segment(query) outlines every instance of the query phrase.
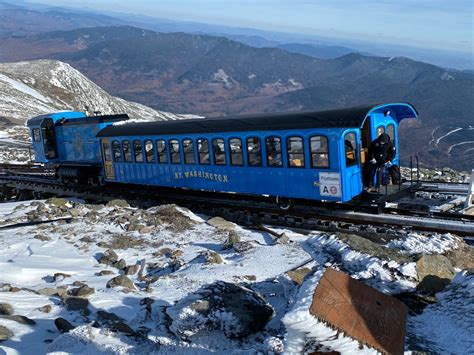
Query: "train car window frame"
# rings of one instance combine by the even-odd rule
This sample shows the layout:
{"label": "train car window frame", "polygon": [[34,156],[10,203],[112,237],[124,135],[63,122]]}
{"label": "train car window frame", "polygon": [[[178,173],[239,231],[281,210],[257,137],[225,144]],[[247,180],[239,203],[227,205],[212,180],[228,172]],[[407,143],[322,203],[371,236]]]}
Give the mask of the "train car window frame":
{"label": "train car window frame", "polygon": [[[194,141],[191,139],[187,138],[182,140],[182,144],[183,156],[184,164],[195,164],[196,162],[195,156]],[[189,147],[191,147],[190,151],[186,152],[186,144],[189,144]],[[192,161],[189,160],[190,157],[192,157]]]}
{"label": "train car window frame", "polygon": [[[226,148],[225,143],[225,139],[223,138],[213,138],[212,141],[212,153],[214,165],[227,165]],[[219,152],[219,159],[224,158],[223,161],[218,161],[215,147],[218,147],[220,150],[220,146],[219,143],[221,143],[223,148],[223,151]],[[214,143],[217,141],[222,141],[218,143]]]}
{"label": "train car window frame", "polygon": [[112,148],[110,143],[106,143],[104,141],[102,145],[103,151],[104,160],[107,162],[111,162],[113,158],[112,153]]}
{"label": "train car window frame", "polygon": [[[244,166],[243,142],[241,138],[237,137],[233,137],[228,139],[228,145],[230,160],[230,165],[233,166]],[[240,151],[233,150],[233,141],[239,141]],[[240,157],[240,163],[238,162]]]}
{"label": "train car window frame", "polygon": [[[391,123],[389,124],[388,124],[385,130],[385,134],[386,132],[389,136],[392,142],[395,143],[395,125]],[[388,132],[392,131],[391,132],[391,133]]]}
{"label": "train car window frame", "polygon": [[[352,132],[347,132],[344,136],[344,156],[345,166],[348,167],[355,166],[358,164],[357,147],[357,137],[356,133],[351,131]],[[353,143],[352,141],[346,138],[351,135],[353,136]],[[350,150],[348,150],[349,146],[347,145],[348,141],[351,145]],[[351,155],[347,153],[352,153],[352,158],[349,156]],[[351,163],[349,159],[353,160]]]}
{"label": "train car window frame", "polygon": [[[385,127],[383,125],[379,125],[376,129],[376,138],[378,138],[381,134],[385,133]],[[379,135],[379,130],[381,130],[381,132]]]}
{"label": "train car window frame", "polygon": [[[181,164],[181,148],[180,141],[177,139],[170,139],[168,142],[170,158],[171,164]],[[173,145],[177,145],[178,149],[176,151],[173,146]],[[178,159],[179,160],[174,159],[174,157],[177,157]]]}
{"label": "train car window frame", "polygon": [[[288,163],[288,167],[291,168],[297,168],[304,169],[306,166],[305,145],[304,138],[300,136],[290,136],[286,138],[286,146]],[[301,141],[301,152],[293,152],[293,148],[290,145],[292,144],[291,141],[297,139],[300,143]],[[297,161],[297,158],[293,157],[297,155],[303,158],[298,160],[302,162],[300,166],[293,163]]]}
{"label": "train car window frame", "polygon": [[116,162],[122,162],[122,150],[120,142],[117,140],[115,140],[111,142],[112,147],[112,151],[113,161]]}
{"label": "train car window frame", "polygon": [[[145,159],[147,163],[154,163],[156,162],[155,151],[155,147],[152,140],[148,139],[144,141],[145,158],[147,159]],[[151,147],[151,149],[147,149],[150,147]]]}
{"label": "train car window frame", "polygon": [[[167,145],[165,140],[163,139],[157,139],[155,142],[156,146],[157,156],[158,160],[156,161],[160,164],[167,164],[168,162],[167,149]],[[160,145],[159,143],[160,141]]]}
{"label": "train car window frame", "polygon": [[[134,162],[138,163],[142,163],[144,162],[143,149],[143,144],[141,140],[137,139],[136,139],[132,141],[133,150],[133,154]],[[138,151],[137,149],[138,145],[140,149]]]}
{"label": "train car window frame", "polygon": [[[329,139],[327,136],[323,135],[314,135],[309,138],[310,162],[312,168],[322,169],[326,169],[330,168],[330,160],[329,143]],[[313,150],[313,139],[315,139],[316,138],[321,138],[325,143],[325,150],[320,150],[322,149],[317,150]],[[315,164],[315,161],[314,156],[316,155],[326,155],[326,158],[321,158],[321,161],[326,161],[326,164],[322,165],[319,165]]]}
{"label": "train car window frame", "polygon": [[32,133],[33,141],[36,142],[41,142],[41,135],[40,128],[34,128],[33,130],[32,128]]}
{"label": "train car window frame", "polygon": [[132,154],[131,145],[129,140],[126,140],[122,141],[122,150],[124,161],[125,162],[129,163],[132,162]]}
{"label": "train car window frame", "polygon": [[[198,139],[197,139],[198,159],[199,164],[204,165],[210,165],[210,151],[209,140],[206,138],[200,138]],[[206,148],[207,149],[201,149],[205,146]],[[208,159],[206,161],[205,157],[206,158]],[[203,143],[205,142],[205,145]]]}
{"label": "train car window frame", "polygon": [[[265,138],[266,160],[268,168],[269,167],[276,168],[283,167],[283,152],[282,148],[281,139],[279,136],[276,136],[272,135],[274,136],[269,136]],[[277,148],[270,156],[270,151],[275,145],[279,145],[279,149]],[[270,145],[269,140],[271,139],[275,140],[273,145]],[[275,142],[278,141],[277,143]]]}
{"label": "train car window frame", "polygon": [[[249,167],[262,167],[263,165],[262,150],[262,146],[260,137],[252,136],[246,138],[247,161]],[[250,146],[249,141],[254,147],[258,144],[254,142],[257,141],[258,143],[259,150],[255,152],[250,151]],[[254,156],[259,158],[256,160],[260,162],[252,164],[252,160],[251,155],[256,155]]]}

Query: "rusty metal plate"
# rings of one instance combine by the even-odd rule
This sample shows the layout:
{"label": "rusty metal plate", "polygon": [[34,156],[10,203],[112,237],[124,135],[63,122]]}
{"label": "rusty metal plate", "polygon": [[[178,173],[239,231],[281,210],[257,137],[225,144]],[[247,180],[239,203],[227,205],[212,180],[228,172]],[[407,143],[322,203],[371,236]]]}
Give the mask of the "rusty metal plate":
{"label": "rusty metal plate", "polygon": [[357,280],[353,279],[348,275],[330,268],[327,268],[315,291],[310,309],[310,313],[319,319],[327,323],[334,328],[342,331],[347,335],[359,341],[384,353],[397,354],[403,354],[404,350],[405,330],[407,315],[407,308],[403,303],[392,297],[384,294],[375,289],[368,286]]}

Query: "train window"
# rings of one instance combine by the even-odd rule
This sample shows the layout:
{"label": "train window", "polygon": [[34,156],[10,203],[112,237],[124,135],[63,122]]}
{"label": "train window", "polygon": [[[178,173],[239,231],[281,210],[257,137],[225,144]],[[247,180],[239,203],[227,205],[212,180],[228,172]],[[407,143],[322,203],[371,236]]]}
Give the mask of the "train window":
{"label": "train window", "polygon": [[133,146],[135,162],[142,162],[144,161],[143,156],[143,151],[142,144],[140,140],[134,140],[133,142]]}
{"label": "train window", "polygon": [[304,149],[304,145],[303,138],[299,137],[289,137],[287,141],[288,162],[290,167],[304,168],[305,164]]}
{"label": "train window", "polygon": [[268,166],[273,167],[281,167],[282,165],[282,154],[281,139],[278,137],[267,137],[266,140],[267,163]]}
{"label": "train window", "polygon": [[347,133],[344,138],[345,153],[346,159],[346,167],[356,165],[357,161],[357,157],[356,152],[357,146],[356,137],[355,133]]}
{"label": "train window", "polygon": [[194,145],[192,140],[188,139],[184,140],[183,141],[183,146],[184,162],[187,164],[193,164],[195,163],[194,150]]}
{"label": "train window", "polygon": [[395,129],[393,124],[389,124],[386,129],[386,132],[389,136],[392,142],[395,142]]}
{"label": "train window", "polygon": [[262,164],[261,146],[260,139],[256,137],[249,137],[251,138],[247,138],[247,152],[248,162],[250,166],[261,166]]}
{"label": "train window", "polygon": [[102,144],[103,152],[105,161],[109,162],[110,161],[112,160],[112,156],[110,144],[108,142],[104,142],[103,140]]}
{"label": "train window", "polygon": [[323,136],[314,136],[310,138],[311,160],[311,166],[314,168],[329,168],[329,156],[328,141],[327,137]]}
{"label": "train window", "polygon": [[210,163],[209,144],[207,139],[198,139],[197,141],[198,149],[198,153],[199,163],[205,165],[209,165]]}
{"label": "train window", "polygon": [[113,157],[115,162],[121,162],[122,160],[122,156],[120,144],[118,141],[113,141],[112,144]]}
{"label": "train window", "polygon": [[376,133],[376,137],[378,137],[382,134],[385,133],[385,129],[384,126],[379,126],[378,128],[377,126]]}
{"label": "train window", "polygon": [[158,162],[161,163],[167,163],[167,156],[166,149],[166,145],[164,140],[157,140],[156,143],[157,150],[158,156]]}
{"label": "train window", "polygon": [[40,133],[40,129],[38,128],[32,130],[33,140],[35,142],[40,142],[41,140]]}
{"label": "train window", "polygon": [[181,163],[180,154],[180,148],[179,141],[177,140],[170,140],[169,142],[169,146],[171,158],[171,163],[175,164],[179,164]]}
{"label": "train window", "polygon": [[145,143],[145,151],[146,161],[149,163],[154,163],[155,161],[154,145],[153,144],[151,140],[146,140]]}
{"label": "train window", "polygon": [[122,145],[124,160],[126,162],[131,162],[132,160],[130,142],[128,141],[124,141],[123,140]]}
{"label": "train window", "polygon": [[217,138],[212,140],[212,146],[214,162],[215,165],[226,165],[225,147],[224,140],[225,139]]}
{"label": "train window", "polygon": [[233,138],[229,140],[229,145],[230,153],[231,165],[238,166],[242,166],[243,164],[242,140],[238,138]]}

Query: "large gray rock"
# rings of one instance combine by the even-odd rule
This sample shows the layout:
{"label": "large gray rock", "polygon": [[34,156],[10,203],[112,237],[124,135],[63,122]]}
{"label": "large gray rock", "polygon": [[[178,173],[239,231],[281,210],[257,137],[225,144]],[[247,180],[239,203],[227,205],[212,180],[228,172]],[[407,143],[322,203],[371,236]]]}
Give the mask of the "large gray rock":
{"label": "large gray rock", "polygon": [[211,331],[222,332],[227,338],[241,338],[262,330],[274,313],[272,306],[268,304],[262,296],[248,288],[235,284],[220,281],[207,286],[196,293],[189,296],[180,301],[175,305],[166,310],[172,321],[169,329],[178,336],[188,339],[201,331]]}
{"label": "large gray rock", "polygon": [[25,316],[19,315],[0,315],[0,318],[5,319],[11,320],[17,322],[21,324],[30,325],[35,325],[36,323],[35,321]]}
{"label": "large gray rock", "polygon": [[107,288],[122,287],[132,290],[136,290],[136,288],[132,280],[131,280],[127,277],[123,275],[119,275],[119,276],[113,278],[107,282],[106,286]]}
{"label": "large gray rock", "polygon": [[87,285],[83,285],[81,286],[73,289],[68,292],[71,296],[82,297],[87,297],[94,293],[95,293],[95,289]]}
{"label": "large gray rock", "polygon": [[125,200],[117,199],[113,200],[112,200],[107,203],[107,207],[119,207],[126,208],[130,207],[129,203]]}
{"label": "large gray rock", "polygon": [[226,230],[231,231],[229,230],[234,230],[236,226],[234,223],[228,221],[223,218],[219,217],[213,217],[207,221],[208,224],[218,229],[222,230]]}
{"label": "large gray rock", "polygon": [[14,336],[14,334],[7,328],[1,325],[0,326],[0,341],[3,341],[8,339]]}
{"label": "large gray rock", "polygon": [[431,294],[442,291],[448,284],[450,284],[455,275],[455,271],[449,259],[442,255],[423,255],[416,263],[416,269],[419,282],[417,288],[424,293]]}
{"label": "large gray rock", "polygon": [[114,264],[118,261],[118,256],[115,251],[111,249],[107,249],[101,257],[100,256],[99,263],[112,266]]}
{"label": "large gray rock", "polygon": [[69,332],[71,330],[75,328],[70,322],[63,318],[59,317],[60,318],[55,319],[54,323],[58,330],[63,333],[65,332]]}
{"label": "large gray rock", "polygon": [[12,315],[14,313],[14,309],[13,308],[10,304],[6,303],[0,303],[0,315]]}

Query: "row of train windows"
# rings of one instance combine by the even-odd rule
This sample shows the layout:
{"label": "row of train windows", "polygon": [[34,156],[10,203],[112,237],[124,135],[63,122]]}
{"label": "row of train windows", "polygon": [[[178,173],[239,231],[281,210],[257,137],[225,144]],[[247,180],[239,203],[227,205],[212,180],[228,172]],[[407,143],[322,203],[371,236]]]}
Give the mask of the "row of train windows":
{"label": "row of train windows", "polygon": [[[167,142],[163,140],[156,140],[155,144],[150,140],[144,140],[144,152],[141,140],[133,140],[133,161],[131,143],[127,140],[120,142],[116,140],[112,141],[112,154],[114,162],[149,162],[168,163],[167,149],[172,164],[181,164],[181,148],[185,164],[195,164],[195,142],[190,139],[184,139],[181,145],[178,139],[172,139]],[[215,165],[227,165],[225,140],[221,138],[213,138],[210,145],[208,138],[196,139],[197,153],[197,159],[199,164],[207,165],[211,164],[211,156]],[[314,136],[309,139],[311,154],[311,166],[315,168],[329,168],[328,138],[324,136]],[[305,167],[304,143],[303,138],[295,136],[286,139],[286,148],[289,167]],[[281,138],[276,136],[265,138],[266,156],[267,167],[283,167]],[[246,139],[247,151],[248,166],[262,166],[262,157],[261,140],[257,137],[251,137]],[[244,166],[242,139],[238,138],[233,138],[228,140],[230,164],[236,166]]]}

